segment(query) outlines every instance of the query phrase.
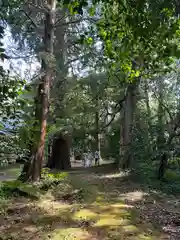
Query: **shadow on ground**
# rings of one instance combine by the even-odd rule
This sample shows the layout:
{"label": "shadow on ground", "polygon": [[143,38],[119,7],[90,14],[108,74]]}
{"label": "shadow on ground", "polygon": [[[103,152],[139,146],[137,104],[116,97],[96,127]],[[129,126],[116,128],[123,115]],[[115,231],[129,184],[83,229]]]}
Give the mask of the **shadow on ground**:
{"label": "shadow on ground", "polygon": [[[154,221],[154,217],[152,213],[152,209],[157,211],[157,206],[161,203],[162,199],[158,200],[147,192],[143,191],[141,187],[135,183],[131,182],[126,174],[106,169],[107,171],[100,169],[86,171],[81,169],[80,173],[77,172],[69,173],[67,179],[60,184],[49,191],[37,201],[29,201],[23,198],[11,200],[10,202],[4,202],[1,206],[0,229],[1,234],[0,239],[16,239],[20,240],[24,238],[28,240],[48,239],[55,240],[71,240],[75,239],[82,240],[125,240],[123,239],[134,240],[171,239],[163,232],[161,227],[158,222]],[[149,212],[145,208],[150,208]]]}

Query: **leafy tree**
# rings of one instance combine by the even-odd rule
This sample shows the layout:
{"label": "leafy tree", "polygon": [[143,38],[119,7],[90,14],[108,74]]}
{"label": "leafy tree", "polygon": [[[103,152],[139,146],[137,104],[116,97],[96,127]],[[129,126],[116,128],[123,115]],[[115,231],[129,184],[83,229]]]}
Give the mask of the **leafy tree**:
{"label": "leafy tree", "polygon": [[[172,62],[171,56],[178,55],[179,53],[176,42],[179,26],[178,19],[173,11],[173,7],[165,2],[156,5],[156,10],[153,2],[139,1],[134,2],[130,1],[126,1],[126,3],[112,2],[107,2],[102,9],[104,15],[99,21],[97,26],[99,30],[99,35],[103,41],[104,51],[110,62],[111,71],[116,72],[125,83],[129,81],[132,83],[125,84],[126,92],[123,105],[123,111],[121,133],[121,161],[120,166],[124,168],[129,167],[133,157],[129,148],[131,148],[132,140],[132,133],[134,118],[134,114],[137,100],[136,97],[138,91],[140,80],[148,75],[151,76],[156,72],[163,68],[166,70]],[[169,52],[169,49],[174,49],[174,51]]]}
{"label": "leafy tree", "polygon": [[[27,134],[30,161],[25,165],[22,177],[26,180],[36,181],[40,179],[42,164],[44,160],[47,132],[63,130],[67,125],[72,131],[73,145],[75,150],[83,152],[87,146],[93,149],[102,149],[102,155],[116,158],[119,167],[125,168],[134,167],[137,163],[145,158],[152,163],[157,161],[152,159],[158,158],[161,162],[160,169],[164,163],[162,177],[168,164],[168,157],[163,163],[162,158],[167,151],[178,142],[178,132],[179,124],[177,120],[179,112],[177,105],[178,91],[175,87],[178,81],[173,81],[170,76],[174,74],[175,58],[179,56],[178,42],[179,36],[179,26],[178,7],[176,2],[143,0],[109,1],[94,1],[48,1],[49,5],[31,2],[28,4],[23,1],[7,1],[2,7],[2,20],[9,24],[13,36],[21,50],[28,56],[35,56],[41,63],[41,69],[32,81],[33,89],[28,100],[30,110],[19,112],[16,118],[24,119],[23,125],[20,130],[22,135]],[[16,105],[19,100],[16,92],[19,87],[18,82],[12,87],[9,79],[7,83],[3,83],[1,98],[3,103],[1,107],[4,113],[4,108],[9,109],[7,99],[14,98]],[[3,92],[6,87],[7,95]],[[14,106],[10,103],[10,110]],[[18,106],[15,105],[17,115]],[[114,145],[116,150],[111,150]],[[170,71],[170,75],[165,74]]]}

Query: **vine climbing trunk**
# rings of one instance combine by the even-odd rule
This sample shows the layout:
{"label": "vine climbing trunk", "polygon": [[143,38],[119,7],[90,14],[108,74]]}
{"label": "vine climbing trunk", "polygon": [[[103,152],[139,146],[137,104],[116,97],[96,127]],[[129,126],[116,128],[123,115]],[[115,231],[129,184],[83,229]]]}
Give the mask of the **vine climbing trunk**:
{"label": "vine climbing trunk", "polygon": [[[52,83],[53,75],[53,55],[54,35],[56,12],[56,0],[48,0],[47,2],[46,9],[44,25],[44,35],[43,39],[44,45],[44,52],[41,67],[43,76],[40,80],[38,87],[37,96],[35,102],[35,122],[34,126],[33,131],[34,132],[33,137],[37,142],[34,143],[30,150],[31,154],[30,160],[24,169],[22,175],[24,176],[24,180],[37,181],[41,178],[41,171],[44,155],[45,142],[47,125],[47,119],[49,108],[49,101],[50,87]],[[36,130],[38,126],[38,131]]]}

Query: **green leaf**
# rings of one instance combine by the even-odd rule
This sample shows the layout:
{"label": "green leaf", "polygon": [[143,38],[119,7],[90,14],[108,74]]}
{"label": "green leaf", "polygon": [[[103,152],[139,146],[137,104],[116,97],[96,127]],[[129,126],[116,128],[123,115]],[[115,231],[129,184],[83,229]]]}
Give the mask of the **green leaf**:
{"label": "green leaf", "polygon": [[90,16],[94,16],[95,14],[95,10],[96,10],[94,6],[90,8],[89,11]]}
{"label": "green leaf", "polygon": [[92,44],[93,43],[93,39],[90,37],[86,39],[86,41],[88,44]]}

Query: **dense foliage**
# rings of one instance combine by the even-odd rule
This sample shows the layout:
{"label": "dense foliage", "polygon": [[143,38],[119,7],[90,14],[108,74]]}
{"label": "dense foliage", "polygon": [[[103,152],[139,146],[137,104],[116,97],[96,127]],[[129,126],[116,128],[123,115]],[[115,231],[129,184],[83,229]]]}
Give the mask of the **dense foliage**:
{"label": "dense foliage", "polygon": [[[1,66],[0,73],[0,105],[2,129],[10,125],[13,130],[12,136],[6,136],[6,142],[3,146],[2,154],[8,151],[12,153],[22,151],[30,166],[23,170],[28,179],[35,181],[40,178],[42,163],[46,163],[48,159],[48,145],[52,140],[54,133],[60,132],[67,133],[71,136],[71,154],[80,155],[88,149],[101,151],[102,158],[106,160],[113,159],[119,168],[131,168],[137,173],[146,173],[162,180],[167,177],[169,170],[178,173],[179,165],[179,99],[179,44],[180,22],[178,13],[179,7],[176,1],[127,0],[123,1],[48,1],[49,6],[44,2],[8,1],[2,4],[2,10],[1,19],[3,24],[0,28],[0,40],[5,36],[6,28],[10,29],[12,39],[15,43],[17,48],[13,54],[18,60],[23,58],[24,64],[30,64],[30,59],[34,59],[35,70],[31,71],[31,77],[27,76],[12,75],[11,69],[7,73]],[[1,58],[6,60],[13,55],[0,41]],[[28,85],[24,79],[31,79]],[[9,141],[13,142],[7,151]]]}

